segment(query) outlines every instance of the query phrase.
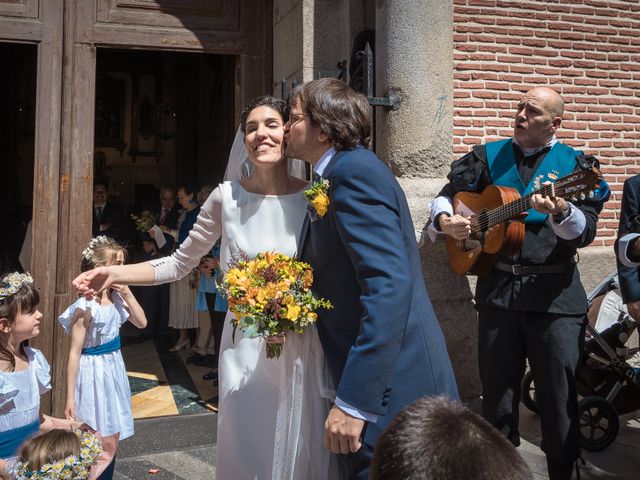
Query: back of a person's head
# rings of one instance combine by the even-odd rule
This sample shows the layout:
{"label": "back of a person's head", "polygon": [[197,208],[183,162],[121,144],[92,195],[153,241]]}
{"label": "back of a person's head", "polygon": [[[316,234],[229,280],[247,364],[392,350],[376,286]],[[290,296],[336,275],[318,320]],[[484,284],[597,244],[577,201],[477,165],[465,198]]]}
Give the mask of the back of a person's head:
{"label": "back of a person's head", "polygon": [[24,444],[20,452],[20,460],[24,463],[28,463],[29,469],[33,472],[39,471],[47,464],[53,464],[72,455],[78,456],[80,452],[80,441],[76,435],[72,431],[59,429],[54,429],[33,437]]}
{"label": "back of a person's head", "polygon": [[34,480],[46,479],[53,480],[71,478],[75,480],[89,479],[90,470],[97,462],[98,457],[102,451],[100,440],[91,432],[72,431],[61,429],[53,429],[37,435],[26,441],[21,448],[15,474],[17,480],[29,479]]}
{"label": "back of a person's head", "polygon": [[493,480],[497,479],[522,480],[532,480],[531,471],[513,445],[483,418],[462,405],[443,397],[425,397],[415,402],[400,413],[389,425],[377,441],[371,468],[371,480]]}

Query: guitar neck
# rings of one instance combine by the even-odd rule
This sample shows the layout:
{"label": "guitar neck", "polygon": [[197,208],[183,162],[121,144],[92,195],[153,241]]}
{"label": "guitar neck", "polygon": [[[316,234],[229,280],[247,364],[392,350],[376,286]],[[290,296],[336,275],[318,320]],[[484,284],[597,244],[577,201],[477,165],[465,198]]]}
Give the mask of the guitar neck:
{"label": "guitar neck", "polygon": [[553,185],[546,185],[532,192],[513,201],[491,210],[484,212],[480,215],[486,215],[483,223],[489,228],[493,226],[507,221],[516,217],[531,208],[531,197],[536,194],[540,194],[549,196],[553,196]]}

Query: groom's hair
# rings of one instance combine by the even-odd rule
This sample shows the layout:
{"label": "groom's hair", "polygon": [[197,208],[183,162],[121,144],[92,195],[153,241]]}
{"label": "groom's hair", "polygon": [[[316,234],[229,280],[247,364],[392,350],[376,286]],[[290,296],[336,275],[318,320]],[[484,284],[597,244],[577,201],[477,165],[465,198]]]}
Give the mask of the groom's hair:
{"label": "groom's hair", "polygon": [[357,92],[342,81],[334,78],[322,78],[296,86],[291,92],[289,98],[290,106],[297,98],[301,100],[305,113],[315,125],[319,127],[322,132],[328,136],[333,147],[337,150],[354,149],[358,144],[368,148],[371,138],[371,108],[365,96]]}
{"label": "groom's hair", "polygon": [[443,397],[425,397],[415,402],[395,417],[377,441],[371,467],[371,480],[409,479],[414,480],[455,480],[464,479],[487,480],[499,479],[520,480],[532,480],[532,473],[513,445],[497,430],[481,417],[459,403]]}

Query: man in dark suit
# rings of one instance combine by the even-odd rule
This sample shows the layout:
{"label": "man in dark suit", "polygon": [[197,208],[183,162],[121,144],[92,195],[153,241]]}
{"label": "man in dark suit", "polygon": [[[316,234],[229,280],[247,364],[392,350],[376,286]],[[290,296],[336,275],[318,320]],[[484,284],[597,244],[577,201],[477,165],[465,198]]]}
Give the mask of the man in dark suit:
{"label": "man in dark suit", "polygon": [[92,236],[95,237],[102,235],[112,238],[117,241],[122,241],[124,228],[124,219],[122,210],[120,206],[109,202],[108,197],[109,193],[107,184],[103,182],[97,182],[94,184],[93,197],[93,211]]}
{"label": "man in dark suit", "polygon": [[[515,446],[520,445],[518,406],[520,398],[520,385],[528,358],[535,380],[537,403],[541,413],[542,449],[546,454],[550,480],[566,480],[570,478],[580,451],[578,435],[576,370],[581,357],[587,309],[587,300],[576,263],[577,249],[589,245],[596,236],[598,215],[609,194],[604,182],[595,196],[571,203],[559,197],[531,195],[531,207],[525,219],[525,238],[519,253],[500,256],[487,274],[478,277],[475,298],[479,319],[479,364],[483,395],[483,416],[506,435]],[[514,188],[522,195],[533,193],[542,183],[563,177],[577,169],[598,166],[596,159],[559,142],[554,134],[561,125],[564,103],[560,95],[550,88],[538,87],[523,95],[515,114],[513,138],[476,146],[466,155],[452,164],[449,180],[432,205],[430,230],[444,233],[458,240],[470,238],[472,218],[453,213],[452,199],[459,191],[482,192],[489,184]]]}
{"label": "man in dark suit", "polygon": [[640,264],[640,174],[627,179],[624,183],[618,234],[616,245],[619,282],[622,298],[627,307],[629,313],[636,321],[640,321]]}
{"label": "man in dark suit", "polygon": [[156,204],[152,210],[158,219],[157,225],[161,227],[166,227],[170,229],[176,229],[180,215],[179,208],[176,201],[176,192],[174,188],[167,185],[160,187],[159,198],[159,203]]}
{"label": "man in dark suit", "polygon": [[446,395],[455,399],[458,394],[444,339],[425,288],[414,227],[405,196],[393,174],[367,147],[370,139],[371,109],[364,97],[337,79],[321,79],[295,87],[291,95],[291,115],[285,126],[286,154],[312,163],[317,180],[326,180],[326,202],[311,200],[318,208],[311,208],[304,224],[301,241],[301,257],[314,268],[314,292],[334,303],[334,309],[319,312],[318,332],[337,390],[337,397],[325,423],[324,445],[339,455],[349,472],[350,478],[366,479],[375,441],[395,415],[415,400],[426,395]]}

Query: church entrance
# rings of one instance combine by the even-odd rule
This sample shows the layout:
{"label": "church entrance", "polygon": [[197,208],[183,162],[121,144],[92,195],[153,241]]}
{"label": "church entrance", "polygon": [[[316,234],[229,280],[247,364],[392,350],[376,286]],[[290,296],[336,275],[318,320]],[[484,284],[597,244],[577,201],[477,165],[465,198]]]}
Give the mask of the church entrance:
{"label": "church entrance", "polygon": [[[237,57],[232,55],[126,50],[98,48],[96,60],[94,147],[94,191],[99,193],[106,189],[107,200],[121,215],[108,220],[123,222],[118,226],[110,224],[109,230],[127,247],[131,263],[171,254],[171,246],[150,243],[145,231],[148,226],[136,222],[135,217],[151,218],[156,225],[166,222],[166,216],[161,219],[162,201],[171,198],[180,187],[194,189],[194,201],[202,187],[208,192],[223,180],[228,154],[235,134],[236,122],[235,73]],[[217,409],[217,375],[211,373],[216,365],[213,347],[196,351],[186,348],[176,352],[170,350],[177,340],[177,330],[169,328],[170,287],[132,287],[134,294],[145,310],[149,326],[144,332],[128,324],[122,329],[123,351],[131,388],[135,418],[192,413]],[[197,329],[190,329],[191,345],[196,343]],[[176,230],[177,214],[172,224],[162,225]]]}
{"label": "church entrance", "polygon": [[[94,180],[107,181],[112,198],[121,206],[125,220],[157,196],[158,187],[165,184],[215,185],[222,179],[226,157],[242,106],[249,99],[273,90],[272,65],[272,2],[165,0],[126,1],[100,0],[0,0],[0,57],[6,70],[0,83],[0,141],[3,157],[0,179],[0,209],[6,234],[0,240],[0,267],[30,269],[42,296],[39,308],[47,320],[32,345],[41,350],[52,366],[53,391],[42,398],[42,412],[61,415],[65,406],[66,362],[70,339],[56,326],[55,318],[77,299],[70,282],[78,273],[79,255],[92,235],[92,204]],[[19,259],[30,218],[32,227],[31,260],[21,264]],[[130,223],[124,239],[137,239]]]}
{"label": "church entrance", "polygon": [[23,250],[23,244],[32,216],[34,184],[34,150],[37,49],[35,45],[0,43],[0,63],[7,74],[0,76],[0,151],[2,155],[0,182],[0,215],[3,233],[0,237],[0,272],[30,269],[31,247],[29,240]]}

